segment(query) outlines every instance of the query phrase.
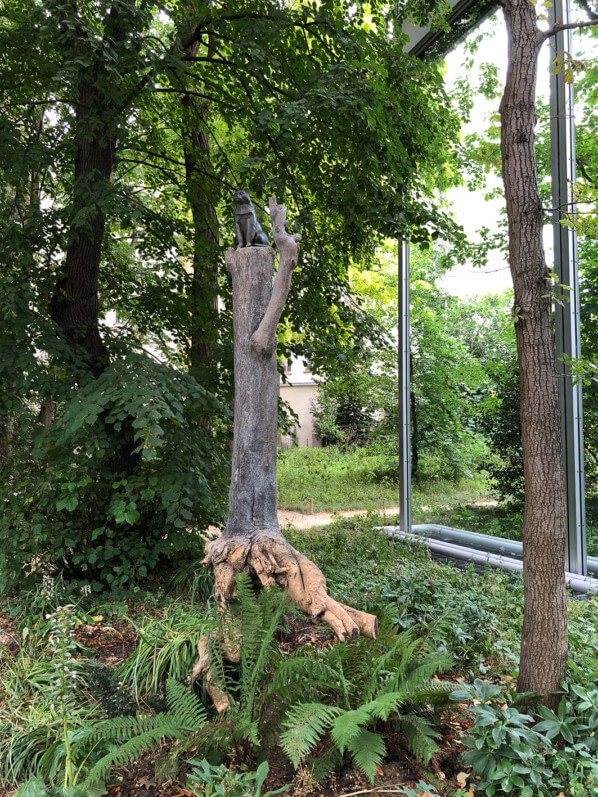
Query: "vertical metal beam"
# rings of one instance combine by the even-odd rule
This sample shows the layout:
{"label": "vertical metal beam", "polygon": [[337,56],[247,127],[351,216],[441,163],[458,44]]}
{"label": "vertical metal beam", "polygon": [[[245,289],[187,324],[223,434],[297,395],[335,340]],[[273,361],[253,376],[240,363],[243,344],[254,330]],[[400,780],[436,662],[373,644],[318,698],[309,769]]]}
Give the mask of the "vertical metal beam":
{"label": "vertical metal beam", "polygon": [[[563,69],[557,75],[551,75],[550,86],[552,202],[553,203],[554,269],[562,286],[569,286],[571,290],[557,288],[557,292],[565,295],[564,302],[555,304],[555,340],[558,363],[562,414],[562,445],[567,503],[566,571],[586,575],[585,494],[583,448],[583,422],[581,385],[573,383],[570,366],[563,362],[563,357],[574,359],[580,356],[580,323],[577,243],[575,230],[560,223],[565,214],[574,213],[571,190],[575,177],[575,133],[573,108],[574,98],[572,85],[565,83]],[[554,0],[549,14],[551,23],[569,21],[569,0]],[[571,52],[571,31],[562,31],[555,38],[553,45],[558,53]]]}
{"label": "vertical metal beam", "polygon": [[398,242],[398,358],[399,414],[399,503],[400,511],[399,528],[403,531],[409,531],[412,525],[411,502],[411,439],[410,416],[410,276],[408,243]]}

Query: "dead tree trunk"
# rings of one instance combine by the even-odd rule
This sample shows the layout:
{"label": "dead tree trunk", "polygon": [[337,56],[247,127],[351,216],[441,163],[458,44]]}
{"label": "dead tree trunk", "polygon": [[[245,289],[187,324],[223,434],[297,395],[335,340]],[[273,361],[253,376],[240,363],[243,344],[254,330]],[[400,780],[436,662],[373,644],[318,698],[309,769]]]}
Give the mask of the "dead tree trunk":
{"label": "dead tree trunk", "polygon": [[[217,598],[224,604],[235,595],[235,576],[242,572],[251,573],[264,587],[277,583],[307,615],[321,618],[332,626],[339,639],[364,635],[375,639],[378,618],[339,603],[328,596],[325,578],[317,566],[290,545],[283,536],[278,523],[276,501],[276,459],[278,386],[276,360],[276,328],[289,290],[292,271],[297,263],[298,237],[286,233],[286,206],[277,206],[275,198],[270,198],[270,211],[275,241],[280,254],[279,267],[273,284],[275,253],[270,247],[249,247],[227,250],[226,263],[233,280],[234,360],[235,399],[234,412],[234,437],[228,520],[222,536],[208,544],[204,563],[214,568]],[[209,682],[209,656],[204,643],[199,646],[200,662],[193,675],[207,674]],[[214,686],[213,698],[220,711],[218,691]]]}

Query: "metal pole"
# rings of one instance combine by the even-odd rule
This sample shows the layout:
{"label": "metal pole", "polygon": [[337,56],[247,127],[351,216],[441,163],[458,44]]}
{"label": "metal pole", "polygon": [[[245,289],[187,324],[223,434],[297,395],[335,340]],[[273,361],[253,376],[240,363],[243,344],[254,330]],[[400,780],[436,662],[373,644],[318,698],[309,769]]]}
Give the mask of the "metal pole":
{"label": "metal pole", "polygon": [[[585,493],[583,449],[583,422],[581,385],[573,382],[570,366],[563,361],[563,357],[573,359],[580,357],[580,321],[577,243],[575,230],[560,223],[566,214],[575,213],[570,189],[575,179],[575,138],[573,85],[565,83],[564,68],[550,78],[551,150],[552,199],[553,204],[554,268],[560,284],[571,289],[557,287],[557,294],[564,294],[564,300],[555,303],[555,340],[558,363],[562,418],[562,444],[567,506],[566,571],[586,575]],[[551,24],[569,21],[569,0],[554,0],[549,12]],[[554,46],[557,53],[571,52],[571,31],[562,31],[555,37]]]}
{"label": "metal pole", "polygon": [[400,513],[399,528],[403,531],[409,531],[412,525],[411,506],[411,439],[410,416],[410,289],[409,244],[404,242],[399,242],[398,253],[398,348],[399,426],[399,501]]}

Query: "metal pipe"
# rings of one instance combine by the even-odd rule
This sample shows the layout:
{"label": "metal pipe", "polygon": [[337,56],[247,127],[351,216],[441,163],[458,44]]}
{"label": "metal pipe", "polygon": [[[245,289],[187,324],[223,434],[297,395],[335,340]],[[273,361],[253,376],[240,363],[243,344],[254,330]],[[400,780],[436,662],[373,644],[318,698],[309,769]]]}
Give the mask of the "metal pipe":
{"label": "metal pipe", "polygon": [[428,537],[462,545],[469,547],[499,554],[503,553],[518,558],[522,558],[522,546],[521,542],[445,526],[438,524],[422,524],[412,526],[412,532]]}
{"label": "metal pipe", "polygon": [[[566,568],[581,575],[586,573],[586,540],[582,387],[573,377],[570,363],[581,356],[580,329],[580,300],[576,228],[562,222],[575,215],[576,207],[572,192],[575,181],[575,129],[573,84],[566,82],[564,69],[553,70],[550,76],[550,133],[554,252],[554,269],[559,280],[555,290],[557,294],[565,294],[561,300],[554,302],[555,338],[561,407],[562,448],[567,508]],[[553,0],[548,11],[550,25],[570,20],[570,0]],[[552,46],[557,53],[572,53],[572,31],[564,30],[557,34]]]}
{"label": "metal pipe", "polygon": [[[411,530],[414,534],[463,545],[467,547],[490,552],[509,555],[516,558],[522,558],[522,543],[517,541],[436,524],[420,524],[412,526]],[[598,557],[587,556],[587,569],[590,574],[598,575]]]}
{"label": "metal pipe", "polygon": [[[432,552],[455,559],[466,561],[481,565],[486,565],[505,570],[514,571],[523,571],[523,564],[521,560],[471,548],[416,534],[412,532],[405,532],[393,526],[380,527],[391,537],[414,543],[425,543]],[[598,593],[598,579],[567,572],[565,572],[566,587],[578,592],[584,593],[593,592]]]}
{"label": "metal pipe", "polygon": [[398,277],[399,297],[398,330],[398,371],[399,443],[399,503],[400,511],[399,522],[401,530],[409,530],[412,523],[411,488],[411,430],[410,405],[410,267],[408,242],[398,242]]}

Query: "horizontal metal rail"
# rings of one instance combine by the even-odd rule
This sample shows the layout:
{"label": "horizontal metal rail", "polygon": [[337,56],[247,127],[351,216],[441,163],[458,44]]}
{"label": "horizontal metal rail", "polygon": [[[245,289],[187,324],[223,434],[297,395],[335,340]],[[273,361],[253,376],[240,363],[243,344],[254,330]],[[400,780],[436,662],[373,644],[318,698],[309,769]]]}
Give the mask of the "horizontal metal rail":
{"label": "horizontal metal rail", "polygon": [[[412,528],[411,532],[403,531],[395,526],[385,526],[381,527],[390,537],[414,543],[426,544],[433,553],[455,559],[512,571],[523,571],[523,563],[520,558],[515,558],[512,554],[522,554],[522,545],[518,542],[436,525],[421,525]],[[581,593],[598,593],[598,579],[573,573],[565,572],[566,587]],[[486,549],[449,542],[445,539],[440,539],[433,535],[446,535],[453,532],[461,541],[480,542],[486,543]],[[598,561],[593,558],[598,570]],[[489,545],[493,546],[494,550],[489,549]],[[501,543],[497,548],[495,543]],[[587,565],[590,567],[590,557]]]}

